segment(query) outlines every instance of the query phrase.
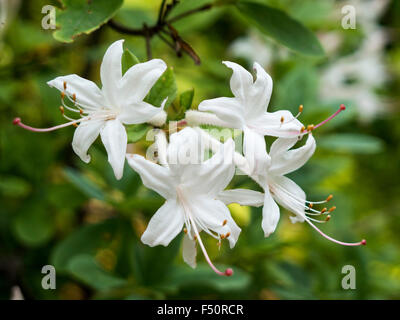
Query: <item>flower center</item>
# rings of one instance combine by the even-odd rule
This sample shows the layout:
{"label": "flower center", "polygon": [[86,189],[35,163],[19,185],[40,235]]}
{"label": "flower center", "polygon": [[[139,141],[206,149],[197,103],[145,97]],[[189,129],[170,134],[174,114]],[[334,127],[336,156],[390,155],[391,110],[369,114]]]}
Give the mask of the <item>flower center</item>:
{"label": "flower center", "polygon": [[[22,123],[20,118],[15,118],[12,123],[21,127],[27,130],[35,132],[47,132],[57,130],[72,125],[76,127],[80,123],[86,121],[94,121],[99,120],[104,121],[111,120],[115,119],[118,115],[118,111],[105,108],[98,109],[93,107],[87,106],[81,106],[77,101],[76,93],[71,97],[65,93],[67,86],[66,82],[64,82],[64,91],[61,92],[61,104],[62,104],[59,108],[62,115],[68,122],[60,125],[47,128],[35,128]],[[79,112],[80,118],[76,119],[68,116],[65,113],[66,110],[75,114]],[[72,105],[68,105],[66,101],[66,96]]]}

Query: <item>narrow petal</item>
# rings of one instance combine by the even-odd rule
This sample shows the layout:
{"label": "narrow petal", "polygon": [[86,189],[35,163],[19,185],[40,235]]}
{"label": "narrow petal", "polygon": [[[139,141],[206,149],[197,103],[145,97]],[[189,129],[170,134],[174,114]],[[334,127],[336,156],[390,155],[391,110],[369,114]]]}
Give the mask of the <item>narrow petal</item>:
{"label": "narrow petal", "polygon": [[167,158],[169,166],[174,175],[182,177],[181,181],[192,180],[197,174],[197,172],[204,158],[204,150],[201,141],[201,137],[199,132],[189,127],[187,127],[179,132],[175,133],[170,136],[170,142],[167,151]]}
{"label": "narrow petal", "polygon": [[143,63],[139,63],[133,66],[128,70],[127,70],[122,79],[121,87],[122,89],[123,98],[135,102],[142,101],[160,77],[163,74],[167,67],[164,61],[160,59],[153,59]]}
{"label": "narrow petal", "polygon": [[299,221],[302,222],[304,221],[305,203],[306,196],[303,190],[294,182],[290,179],[286,177],[282,176],[273,177],[273,182],[271,186],[274,193],[274,199],[283,207],[296,215],[293,222]]}
{"label": "narrow petal", "polygon": [[276,158],[281,156],[291,148],[299,141],[297,137],[292,137],[294,138],[277,138],[272,144],[270,149],[270,153],[271,158]]}
{"label": "narrow petal", "polygon": [[242,128],[245,121],[245,114],[244,107],[237,98],[233,98],[221,97],[202,101],[197,108],[201,111],[206,111],[214,113],[218,118],[224,122],[229,123],[232,128]]}
{"label": "narrow petal", "polygon": [[87,153],[89,148],[97,138],[102,128],[105,124],[105,122],[100,120],[94,120],[90,121],[82,121],[76,129],[73,136],[72,147],[74,151],[85,163],[89,163],[91,158]]}
{"label": "narrow petal", "polygon": [[269,155],[267,154],[265,141],[264,136],[246,127],[244,129],[244,138],[243,149],[245,157],[247,160],[252,174],[261,175],[266,173],[270,164],[271,160]]}
{"label": "narrow petal", "polygon": [[270,136],[292,138],[298,134],[303,126],[301,122],[296,119],[289,111],[284,110],[271,113],[265,113],[247,122],[247,126],[261,134]]}
{"label": "narrow petal", "polygon": [[[190,206],[192,213],[195,218],[196,222],[202,230],[206,232],[210,230],[216,233],[225,235],[229,232],[230,234],[228,238],[231,248],[234,247],[241,231],[231,216],[230,211],[222,201],[211,199],[204,197],[192,197],[190,200]],[[226,223],[223,222],[226,220]]]}
{"label": "narrow petal", "polygon": [[250,91],[253,84],[253,77],[251,73],[238,64],[228,61],[222,61],[225,65],[233,70],[233,73],[230,80],[230,84],[231,90],[235,97],[240,99],[242,103],[247,100],[247,96]]}
{"label": "narrow petal", "polygon": [[196,248],[196,241],[192,239],[190,239],[188,235],[185,235],[183,241],[183,246],[182,250],[183,255],[183,259],[187,264],[193,268],[196,268],[197,263],[196,262],[197,249]]}
{"label": "narrow petal", "polygon": [[194,168],[193,172],[188,172],[183,177],[184,181],[183,185],[189,193],[206,194],[211,197],[215,198],[221,191],[225,189],[233,177],[235,169],[233,159],[234,147],[234,143],[232,139],[229,139],[228,141],[221,145],[219,150],[209,159],[205,161],[198,166]]}
{"label": "narrow petal", "polygon": [[127,134],[125,128],[120,121],[116,119],[117,120],[108,120],[105,125],[100,132],[101,138],[104,145],[106,149],[108,156],[108,160],[112,167],[114,171],[115,176],[118,180],[122,178],[124,166],[126,152],[127,142]]}
{"label": "narrow petal", "polygon": [[[104,106],[104,100],[102,92],[94,82],[82,78],[75,74],[65,76],[61,76],[47,82],[48,85],[57,89],[61,92],[65,92],[72,100],[75,94],[77,104],[87,111],[87,109],[96,109],[100,108]],[[64,91],[64,82],[66,84],[66,88]]]}
{"label": "narrow petal", "polygon": [[219,193],[218,198],[220,200],[225,204],[237,203],[244,206],[250,206],[259,207],[264,204],[264,194],[261,192],[245,189],[234,189],[230,190],[226,190]]}
{"label": "narrow petal", "polygon": [[122,76],[122,69],[121,60],[123,52],[123,44],[124,40],[118,40],[109,46],[103,58],[100,70],[100,74],[102,85],[103,85],[102,90],[108,102],[114,106],[119,106],[120,96],[120,84]]}
{"label": "narrow petal", "polygon": [[271,97],[273,86],[273,82],[270,76],[258,63],[254,63],[253,69],[255,70],[256,74],[256,79],[254,83],[251,87],[251,89],[247,95],[248,96],[247,100],[246,117],[248,119],[257,119],[261,115],[263,115],[266,111]]}
{"label": "narrow petal", "polygon": [[265,237],[267,237],[274,232],[279,221],[280,215],[279,207],[278,206],[275,202],[269,190],[265,190],[265,194],[263,211],[262,228],[264,232]]}
{"label": "narrow petal", "polygon": [[152,247],[157,245],[161,245],[166,246],[176,237],[178,233],[182,231],[183,223],[183,211],[180,205],[177,204],[176,200],[171,199],[166,201],[164,205],[160,207],[151,219],[146,229],[141,238],[141,240],[143,243]]}
{"label": "narrow petal", "polygon": [[279,156],[272,159],[272,163],[269,173],[276,175],[284,175],[294,171],[301,167],[308,161],[315,151],[316,147],[316,143],[314,137],[309,133],[306,143],[301,147],[296,149],[292,149],[288,151],[283,153]]}
{"label": "narrow petal", "polygon": [[174,179],[170,176],[170,172],[168,169],[154,163],[150,161],[139,155],[128,154],[127,157],[128,164],[140,175],[143,183],[146,187],[151,189],[155,191],[165,198],[167,199],[176,197],[176,193],[174,190]]}
{"label": "narrow petal", "polygon": [[149,103],[142,101],[137,102],[127,103],[120,109],[122,109],[121,113],[118,115],[118,119],[125,124],[138,124],[147,122],[153,118],[154,116],[163,111],[163,108],[155,107]]}

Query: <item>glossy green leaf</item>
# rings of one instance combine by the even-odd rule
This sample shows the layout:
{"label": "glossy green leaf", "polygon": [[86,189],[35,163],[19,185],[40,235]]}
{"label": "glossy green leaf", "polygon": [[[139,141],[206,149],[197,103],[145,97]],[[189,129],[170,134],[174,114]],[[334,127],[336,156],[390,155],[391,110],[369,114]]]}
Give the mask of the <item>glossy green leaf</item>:
{"label": "glossy green leaf", "polygon": [[351,134],[344,133],[342,134],[334,134],[322,136],[318,139],[318,145],[322,148],[328,149],[334,151],[338,151],[359,154],[371,154],[378,153],[382,151],[384,147],[383,141],[376,137],[362,134]]}
{"label": "glossy green leaf", "polygon": [[68,272],[72,274],[74,277],[93,288],[101,291],[115,288],[120,287],[126,285],[126,280],[115,276],[111,274],[102,268],[99,264],[92,256],[88,255],[78,255],[71,259],[67,266]]}
{"label": "glossy green leaf", "polygon": [[144,137],[145,137],[147,133],[147,132],[153,127],[147,124],[137,124],[135,125],[127,125],[126,127],[128,138],[128,143],[134,143],[140,140]]}
{"label": "glossy green leaf", "polygon": [[83,0],[62,0],[62,9],[58,9],[56,12],[56,24],[58,28],[53,34],[55,39],[62,42],[71,42],[78,36],[84,33],[88,34],[99,28],[103,24],[107,22],[113,16],[123,3],[123,0],[97,0],[93,1]]}
{"label": "glossy green leaf", "polygon": [[301,23],[292,18],[283,11],[260,3],[250,2],[238,2],[236,5],[240,13],[245,16],[245,18],[262,32],[284,45],[293,50],[306,55],[315,56],[320,56],[324,55],[323,49],[315,35]]}
{"label": "glossy green leaf", "polygon": [[168,99],[165,105],[165,109],[173,102],[177,95],[177,87],[173,70],[170,66],[167,69],[152,88],[149,93],[145,99],[145,101],[155,106],[160,106],[164,99],[168,98]]}
{"label": "glossy green leaf", "polygon": [[92,198],[96,198],[100,200],[105,200],[105,196],[103,192],[91,181],[76,170],[72,168],[66,168],[65,167],[64,172],[68,180],[86,195]]}
{"label": "glossy green leaf", "polygon": [[181,112],[185,112],[187,110],[191,108],[194,96],[194,89],[189,89],[181,94],[179,99],[180,101]]}
{"label": "glossy green leaf", "polygon": [[122,72],[124,75],[126,71],[131,67],[136,64],[140,63],[139,59],[128,49],[125,48],[123,52],[121,60],[122,68]]}

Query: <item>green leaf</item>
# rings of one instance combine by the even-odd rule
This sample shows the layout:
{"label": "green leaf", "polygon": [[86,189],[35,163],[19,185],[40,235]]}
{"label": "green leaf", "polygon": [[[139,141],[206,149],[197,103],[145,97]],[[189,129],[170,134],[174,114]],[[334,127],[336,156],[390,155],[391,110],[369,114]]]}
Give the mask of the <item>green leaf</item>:
{"label": "green leaf", "polygon": [[127,281],[121,278],[115,276],[104,270],[92,256],[88,255],[79,255],[70,260],[67,266],[67,270],[76,278],[93,288],[101,291],[123,286],[126,285]]}
{"label": "green leaf", "polygon": [[124,49],[121,60],[122,68],[122,74],[126,74],[124,73],[131,67],[136,64],[140,63],[139,59],[128,49]]}
{"label": "green leaf", "polygon": [[170,66],[167,69],[152,88],[149,93],[145,99],[145,101],[155,106],[160,106],[163,100],[168,97],[168,99],[165,105],[165,109],[173,102],[177,95],[177,87],[173,70]]}
{"label": "green leaf", "polygon": [[50,214],[49,215],[49,210],[38,201],[30,203],[24,208],[20,212],[14,221],[14,230],[16,235],[22,243],[28,246],[34,247],[39,246],[45,243],[53,236],[55,229],[54,222]]}
{"label": "green leaf", "polygon": [[194,89],[189,89],[181,94],[180,97],[180,102],[181,112],[183,113],[187,110],[191,108],[194,96]]}
{"label": "green leaf", "polygon": [[61,1],[63,9],[57,9],[56,14],[56,22],[58,29],[53,34],[55,39],[62,42],[72,42],[75,37],[83,33],[88,34],[99,28],[103,24],[107,22],[116,12],[121,6],[124,0],[90,0],[92,1],[84,0],[63,0]]}
{"label": "green leaf", "polygon": [[67,265],[72,258],[79,255],[85,254],[94,256],[99,249],[105,248],[110,244],[111,240],[117,236],[120,229],[120,221],[116,219],[110,219],[101,223],[88,225],[81,227],[58,244],[52,254],[51,259],[52,265],[54,265],[57,270],[61,272],[66,270]]}
{"label": "green leaf", "polygon": [[[181,287],[186,286],[204,286],[212,288],[216,290],[226,292],[244,290],[250,283],[250,277],[246,272],[235,267],[234,270],[234,274],[230,277],[223,277],[216,274],[208,265],[200,264],[194,270],[187,266],[179,266],[174,268],[168,276],[168,279],[166,285]],[[226,266],[218,266],[220,270],[225,270]]]}
{"label": "green leaf", "polygon": [[163,246],[149,247],[141,243],[137,243],[134,251],[136,256],[134,269],[136,277],[144,284],[149,285],[158,285],[167,277],[169,269],[178,253],[182,242],[182,232],[166,247]]}
{"label": "green leaf", "polygon": [[75,169],[71,168],[66,168],[65,167],[64,172],[69,181],[90,198],[94,198],[105,201],[105,196],[103,192],[92,182]]}
{"label": "green leaf", "polygon": [[319,142],[319,146],[323,148],[331,150],[336,152],[339,151],[352,153],[359,154],[372,154],[381,152],[384,148],[384,144],[382,140],[376,137],[362,134],[348,134],[345,133],[341,134],[336,134],[328,135],[320,137]]}
{"label": "green leaf", "polygon": [[314,56],[321,56],[325,54],[316,36],[307,28],[302,24],[292,18],[283,11],[265,5],[260,3],[248,2],[240,2],[236,4],[238,11],[243,15],[254,25],[261,31],[287,47],[302,54]]}
{"label": "green leaf", "polygon": [[317,75],[315,69],[307,65],[300,65],[289,71],[281,80],[277,85],[277,101],[276,103],[280,109],[290,109],[293,113],[297,114],[299,105],[304,105],[307,111],[316,104],[317,99],[318,87]]}
{"label": "green leaf", "polygon": [[137,124],[135,125],[127,125],[126,127],[128,138],[128,143],[134,143],[142,139],[152,127],[153,126],[151,126],[147,124]]}
{"label": "green leaf", "polygon": [[25,196],[31,191],[31,187],[28,182],[18,177],[14,176],[1,176],[0,179],[0,193],[7,197],[21,197]]}

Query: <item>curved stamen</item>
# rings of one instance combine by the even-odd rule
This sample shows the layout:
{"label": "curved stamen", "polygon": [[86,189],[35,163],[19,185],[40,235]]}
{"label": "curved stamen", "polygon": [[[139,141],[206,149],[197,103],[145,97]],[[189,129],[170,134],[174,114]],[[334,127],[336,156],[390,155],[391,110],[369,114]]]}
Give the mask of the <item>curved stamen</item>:
{"label": "curved stamen", "polygon": [[327,235],[323,232],[310,221],[309,222],[308,218],[304,220],[311,226],[320,234],[325,238],[335,243],[346,246],[355,246],[366,245],[366,241],[364,238],[362,241],[353,243],[349,243],[340,241],[333,238]]}
{"label": "curved stamen", "polygon": [[[332,199],[333,196],[331,195],[328,196],[326,200],[311,202],[313,201],[310,201],[303,199],[300,198],[295,195],[287,190],[283,188],[278,184],[273,184],[274,188],[278,188],[279,189],[294,199],[302,203],[303,205],[304,203],[311,204],[322,204],[328,202]],[[308,206],[307,208],[309,208]]]}
{"label": "curved stamen", "polygon": [[66,123],[60,125],[47,128],[35,128],[22,123],[20,118],[16,118],[13,120],[13,124],[16,125],[17,125],[27,130],[35,132],[48,132],[56,130],[73,125],[77,124],[82,121],[86,119],[87,118],[83,118]]}
{"label": "curved stamen", "polygon": [[346,108],[344,104],[341,104],[339,108],[336,112],[326,119],[313,127],[313,129],[316,129],[321,126],[328,122],[334,118],[341,112],[345,110]]}
{"label": "curved stamen", "polygon": [[224,276],[230,276],[233,274],[233,270],[231,268],[227,268],[224,272],[222,272],[216,268],[209,257],[204,245],[200,237],[198,230],[188,207],[179,187],[176,188],[178,197],[181,201],[183,207],[190,221],[190,223],[193,228],[195,235],[195,239],[197,239],[199,243],[200,247],[207,262],[213,271],[219,275]]}

